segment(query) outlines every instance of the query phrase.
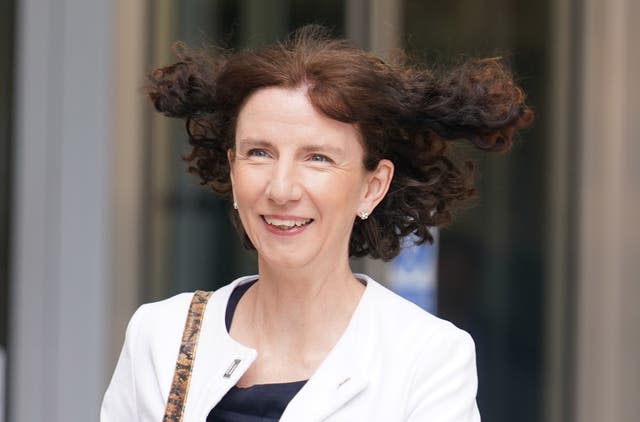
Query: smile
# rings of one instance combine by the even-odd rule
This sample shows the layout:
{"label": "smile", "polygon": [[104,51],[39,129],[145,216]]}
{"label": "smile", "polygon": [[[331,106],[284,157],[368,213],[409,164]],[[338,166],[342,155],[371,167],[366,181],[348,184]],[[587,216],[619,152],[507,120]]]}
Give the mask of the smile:
{"label": "smile", "polygon": [[264,221],[269,225],[276,227],[281,230],[290,230],[299,227],[305,226],[311,223],[314,219],[304,219],[282,218],[278,218],[270,216],[262,216]]}

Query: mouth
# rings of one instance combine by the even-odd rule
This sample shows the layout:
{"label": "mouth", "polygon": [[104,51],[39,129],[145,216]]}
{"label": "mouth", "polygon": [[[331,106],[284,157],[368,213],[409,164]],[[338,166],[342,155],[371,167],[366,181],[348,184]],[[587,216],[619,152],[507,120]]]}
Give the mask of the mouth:
{"label": "mouth", "polygon": [[268,225],[284,231],[292,230],[306,226],[313,222],[313,219],[288,218],[280,217],[269,216],[263,215],[262,218],[265,222]]}

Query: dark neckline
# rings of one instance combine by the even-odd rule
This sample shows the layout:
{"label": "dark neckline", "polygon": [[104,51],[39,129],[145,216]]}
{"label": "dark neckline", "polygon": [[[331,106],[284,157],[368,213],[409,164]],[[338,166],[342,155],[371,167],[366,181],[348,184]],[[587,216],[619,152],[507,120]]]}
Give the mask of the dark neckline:
{"label": "dark neckline", "polygon": [[[257,279],[238,286],[232,291],[227,304],[225,315],[225,324],[228,333],[230,331],[231,325],[235,311],[240,300],[250,287],[258,281]],[[291,387],[295,387],[299,385],[298,390],[309,380],[300,380],[298,381],[294,381],[278,383],[255,384],[247,387],[243,387],[233,386],[232,388],[240,390],[259,389],[272,386]]]}
{"label": "dark neckline", "polygon": [[[288,404],[307,382],[306,380],[291,382],[260,384],[244,387],[232,386],[216,406],[209,413],[207,421],[243,422],[266,421],[276,421],[280,419]],[[225,311],[225,320],[227,331],[229,331],[235,310],[241,298],[256,280],[235,287],[231,293]]]}
{"label": "dark neckline", "polygon": [[235,311],[239,302],[241,298],[252,285],[258,281],[257,279],[252,281],[236,286],[230,295],[227,304],[225,314],[225,325],[228,334],[230,331],[231,325]]}

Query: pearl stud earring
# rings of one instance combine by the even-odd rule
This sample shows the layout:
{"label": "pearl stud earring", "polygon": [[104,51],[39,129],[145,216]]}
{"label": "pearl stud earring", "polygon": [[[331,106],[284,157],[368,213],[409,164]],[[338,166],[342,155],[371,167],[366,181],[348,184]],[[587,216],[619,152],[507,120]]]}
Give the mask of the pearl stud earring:
{"label": "pearl stud earring", "polygon": [[238,205],[236,201],[233,201],[233,207],[236,211],[238,209]]}
{"label": "pearl stud earring", "polygon": [[365,220],[369,217],[369,213],[365,211],[361,211],[359,214],[359,216],[361,220]]}

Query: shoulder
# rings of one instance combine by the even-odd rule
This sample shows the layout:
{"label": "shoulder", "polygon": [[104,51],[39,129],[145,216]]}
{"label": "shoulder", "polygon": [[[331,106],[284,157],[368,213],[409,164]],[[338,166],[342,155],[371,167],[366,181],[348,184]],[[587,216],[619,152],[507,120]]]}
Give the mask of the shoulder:
{"label": "shoulder", "polygon": [[409,340],[414,343],[422,344],[428,348],[430,344],[436,347],[441,347],[450,343],[465,348],[473,345],[473,340],[465,331],[460,329],[450,322],[440,318],[428,312],[411,302],[388,289],[374,280],[367,278],[371,285],[371,301],[373,305],[373,316],[379,329],[386,331],[394,337]]}
{"label": "shoulder", "polygon": [[160,316],[164,313],[171,313],[183,310],[188,307],[193,296],[194,292],[183,292],[185,293],[180,293],[165,299],[153,302],[143,304],[139,307],[133,317],[143,318],[149,315],[156,316]]}
{"label": "shoulder", "polygon": [[140,407],[144,406],[158,412],[162,409],[165,397],[161,392],[169,385],[182,331],[186,317],[187,310],[193,294],[184,293],[162,301],[141,305],[131,317],[126,331],[124,344],[116,367],[102,403],[101,421],[139,420]]}
{"label": "shoulder", "polygon": [[144,333],[150,333],[160,329],[166,329],[174,325],[183,325],[186,318],[187,312],[193,296],[194,292],[185,292],[159,301],[146,303],[139,306],[131,318],[129,324],[128,331],[134,331],[139,334]]}
{"label": "shoulder", "polygon": [[[148,344],[167,339],[180,339],[194,292],[188,292],[175,295],[166,299],[141,305],[132,316],[127,330],[128,334],[135,334],[139,341]],[[231,291],[238,285],[253,280],[256,276],[248,276],[239,278],[214,292],[208,302],[205,319],[212,318],[221,312],[226,306]]]}
{"label": "shoulder", "polygon": [[193,294],[194,293],[182,293],[160,301],[143,304],[135,311],[128,324],[125,342],[130,349],[132,357],[140,357],[158,353],[177,350],[177,345],[180,340]]}
{"label": "shoulder", "polygon": [[431,314],[373,281],[371,294],[373,327],[378,341],[378,350],[394,359],[386,365],[405,375],[403,382],[406,387],[407,415],[411,416],[408,420],[456,420],[475,421],[479,420],[475,398],[477,390],[477,377],[474,342],[468,333],[449,322]]}
{"label": "shoulder", "polygon": [[402,350],[406,365],[410,366],[415,377],[428,376],[437,372],[444,367],[466,367],[475,377],[475,344],[470,335],[450,322],[431,314],[409,301],[403,298],[376,282],[372,280],[371,302],[372,306],[371,318],[378,344],[382,350],[387,350],[395,356],[398,350]]}

